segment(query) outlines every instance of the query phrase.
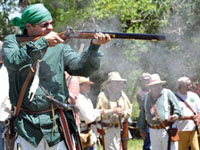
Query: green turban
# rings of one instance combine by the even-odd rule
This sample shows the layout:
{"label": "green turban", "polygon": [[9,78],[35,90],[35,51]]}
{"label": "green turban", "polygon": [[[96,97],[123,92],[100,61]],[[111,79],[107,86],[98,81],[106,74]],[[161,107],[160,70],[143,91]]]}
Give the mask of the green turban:
{"label": "green turban", "polygon": [[23,12],[21,16],[21,19],[20,17],[16,17],[11,20],[11,24],[15,26],[19,26],[21,31],[23,32],[21,33],[24,33],[25,27],[26,24],[29,23],[34,25],[34,24],[42,22],[49,20],[52,20],[51,14],[50,13],[45,7],[43,4],[39,3],[40,4],[34,4],[27,7]]}

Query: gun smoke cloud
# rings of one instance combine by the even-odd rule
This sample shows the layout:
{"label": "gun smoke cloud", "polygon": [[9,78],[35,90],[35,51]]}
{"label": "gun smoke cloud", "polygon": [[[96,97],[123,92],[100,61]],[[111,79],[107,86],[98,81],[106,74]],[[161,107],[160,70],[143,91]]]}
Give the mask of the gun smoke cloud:
{"label": "gun smoke cloud", "polygon": [[[156,73],[160,74],[162,79],[167,81],[166,86],[174,91],[176,87],[176,81],[179,77],[183,76],[187,76],[199,80],[199,70],[200,66],[198,62],[200,55],[200,48],[199,44],[197,40],[191,38],[191,35],[184,34],[183,27],[186,23],[181,16],[176,15],[172,15],[169,21],[171,25],[162,29],[160,29],[160,33],[166,33],[167,41],[160,41],[156,42],[132,40],[112,39],[110,43],[102,46],[99,48],[103,51],[104,55],[102,58],[101,68],[90,78],[95,80],[97,84],[95,87],[96,88],[92,95],[95,97],[98,93],[100,89],[100,85],[106,78],[107,73],[113,71],[119,71],[122,77],[128,79],[127,90],[130,96],[138,76],[143,72]],[[93,20],[93,22],[88,21],[87,23],[81,25],[79,30],[83,29],[83,31],[96,31],[121,32],[120,21],[116,18],[108,20],[110,19],[98,21]],[[90,41],[86,40],[79,40],[77,50],[80,45],[80,43],[84,43],[85,46],[88,46]],[[199,30],[195,31],[196,35],[192,35],[192,37],[199,37]]]}

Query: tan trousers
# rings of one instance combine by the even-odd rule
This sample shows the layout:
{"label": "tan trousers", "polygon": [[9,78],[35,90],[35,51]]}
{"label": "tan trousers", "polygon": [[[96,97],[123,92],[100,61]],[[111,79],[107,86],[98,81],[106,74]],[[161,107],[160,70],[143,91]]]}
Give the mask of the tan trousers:
{"label": "tan trousers", "polygon": [[197,135],[197,132],[195,131],[179,131],[179,137],[180,139],[178,143],[179,145],[179,150],[188,150],[189,145],[191,145],[191,150],[199,150]]}

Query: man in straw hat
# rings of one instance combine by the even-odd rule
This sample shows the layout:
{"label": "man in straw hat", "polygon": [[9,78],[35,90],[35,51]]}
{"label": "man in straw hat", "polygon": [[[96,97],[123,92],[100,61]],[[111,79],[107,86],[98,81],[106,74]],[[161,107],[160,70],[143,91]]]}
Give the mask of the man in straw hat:
{"label": "man in straw hat", "polygon": [[80,90],[80,94],[78,96],[78,107],[80,111],[79,113],[81,122],[80,127],[82,143],[84,147],[85,150],[92,150],[96,149],[96,145],[97,139],[95,132],[96,133],[95,121],[100,120],[100,116],[104,113],[104,109],[94,109],[94,107],[91,100],[88,96],[89,93],[92,85],[95,83],[91,81],[90,82],[89,78],[81,77],[79,77]]}
{"label": "man in straw hat", "polygon": [[177,121],[177,126],[179,130],[179,138],[180,136],[179,145],[179,150],[188,150],[189,146],[191,147],[191,150],[199,150],[199,146],[197,134],[199,122],[200,114],[200,99],[198,95],[195,93],[188,90],[190,90],[192,85],[191,82],[190,78],[183,76],[185,77],[180,77],[177,81],[178,87],[178,91],[176,92],[177,100],[178,98],[178,103],[181,109],[182,113],[183,116],[181,117],[179,121]]}
{"label": "man in straw hat", "polygon": [[[144,108],[144,102],[145,98],[149,91],[149,89],[147,85],[149,82],[151,75],[148,73],[143,73],[141,79],[141,87],[137,94],[137,100],[140,110],[141,110],[143,106]],[[150,137],[149,132],[149,128],[147,125],[146,132],[146,136],[144,140],[143,141],[143,150],[150,150],[151,148]]]}
{"label": "man in straw hat", "polygon": [[103,127],[105,130],[105,149],[107,150],[111,150],[115,149],[116,150],[120,150],[122,147],[121,139],[120,134],[121,130],[123,127],[121,126],[124,118],[126,118],[126,119],[131,116],[132,108],[132,106],[128,98],[124,92],[123,90],[125,82],[128,80],[121,78],[119,72],[110,72],[108,75],[108,79],[102,83],[103,87],[101,93],[98,95],[97,106],[98,109],[105,108],[104,113],[102,116],[102,123]]}
{"label": "man in straw hat", "polygon": [[167,83],[166,82],[161,80],[159,75],[157,74],[152,74],[150,80],[148,84],[150,91],[147,95],[145,99],[144,106],[141,110],[139,115],[138,122],[137,126],[139,127],[140,133],[143,139],[145,139],[146,134],[145,130],[147,126],[147,124],[150,128],[150,137],[152,148],[154,150],[177,150],[178,146],[177,142],[171,142],[171,141],[168,135],[167,131],[171,125],[171,123],[178,119],[181,115],[180,108],[178,107],[178,103],[176,97],[171,90],[164,88],[163,89],[163,84]]}
{"label": "man in straw hat", "polygon": [[4,142],[3,135],[4,137],[3,133],[5,128],[5,123],[4,123],[6,119],[10,117],[11,106],[9,98],[9,86],[8,75],[7,70],[3,63],[2,58],[1,49],[2,51],[2,46],[3,42],[1,40],[0,43],[0,84],[1,82],[0,91],[0,117],[1,115],[0,120],[0,149],[3,150],[4,150]]}
{"label": "man in straw hat", "polygon": [[[25,90],[22,104],[20,108],[21,112],[17,111],[17,117],[14,123],[15,130],[17,131],[18,137],[15,143],[15,148],[16,150],[18,145],[22,149],[28,149],[32,150],[41,149],[45,150],[48,149],[66,150],[61,134],[58,127],[59,117],[58,111],[53,109],[54,105],[52,105],[47,97],[45,97],[45,93],[50,93],[56,99],[64,103],[68,98],[68,92],[64,78],[64,71],[66,71],[72,75],[77,75],[88,76],[100,67],[100,60],[98,50],[101,44],[104,44],[110,41],[110,37],[108,34],[96,33],[90,44],[89,48],[80,55],[67,44],[63,44],[63,40],[57,33],[53,31],[53,20],[51,14],[42,3],[30,5],[25,9],[20,17],[16,17],[11,20],[11,24],[20,27],[22,35],[14,35],[16,34],[9,35],[4,39],[3,50],[3,61],[8,70],[10,81],[10,99],[12,104],[16,107],[19,96],[21,90]],[[30,70],[30,67],[36,63],[34,79],[30,81],[26,89],[22,89],[22,86]],[[26,43],[20,43],[18,36],[27,37],[40,37],[33,41],[29,41]],[[71,132],[76,131],[74,123],[71,119],[68,123],[74,128],[69,130]],[[71,118],[69,113],[65,112],[68,118]]]}

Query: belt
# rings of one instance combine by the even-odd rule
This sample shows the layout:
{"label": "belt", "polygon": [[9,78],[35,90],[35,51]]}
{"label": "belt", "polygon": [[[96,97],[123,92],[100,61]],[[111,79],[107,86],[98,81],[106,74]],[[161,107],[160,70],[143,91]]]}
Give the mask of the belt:
{"label": "belt", "polygon": [[119,127],[119,123],[108,123],[102,122],[102,125],[105,127],[112,127],[116,128]]}
{"label": "belt", "polygon": [[155,129],[163,129],[165,128],[160,125],[149,125],[150,128]]}
{"label": "belt", "polygon": [[[30,115],[33,114],[40,114],[50,112],[52,111],[52,109],[48,109],[44,110],[34,111],[22,108],[20,109]],[[57,108],[53,109],[56,110],[56,109]]]}
{"label": "belt", "polygon": [[150,124],[149,127],[153,129],[165,129],[165,127],[167,127],[171,125],[171,122],[165,121],[163,122],[164,126],[160,125],[156,125]]}

